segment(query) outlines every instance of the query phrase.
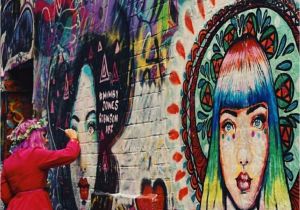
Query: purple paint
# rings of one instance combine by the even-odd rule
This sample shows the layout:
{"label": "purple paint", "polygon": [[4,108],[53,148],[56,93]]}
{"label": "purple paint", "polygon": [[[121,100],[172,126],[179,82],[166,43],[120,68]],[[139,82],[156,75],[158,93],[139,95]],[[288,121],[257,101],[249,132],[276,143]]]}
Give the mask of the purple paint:
{"label": "purple paint", "polygon": [[253,131],[252,130],[251,137],[254,137],[255,136],[255,132]]}

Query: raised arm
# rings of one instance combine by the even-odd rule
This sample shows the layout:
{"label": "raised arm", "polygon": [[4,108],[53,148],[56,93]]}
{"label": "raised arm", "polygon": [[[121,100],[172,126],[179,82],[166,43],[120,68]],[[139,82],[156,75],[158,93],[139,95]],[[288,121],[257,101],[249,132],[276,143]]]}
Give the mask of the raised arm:
{"label": "raised arm", "polygon": [[42,169],[46,169],[63,165],[69,164],[75,160],[79,156],[80,152],[80,147],[79,143],[77,139],[77,132],[71,129],[66,129],[65,132],[66,134],[70,139],[65,149],[57,150],[52,150],[36,149],[35,152],[38,158],[38,166]]}

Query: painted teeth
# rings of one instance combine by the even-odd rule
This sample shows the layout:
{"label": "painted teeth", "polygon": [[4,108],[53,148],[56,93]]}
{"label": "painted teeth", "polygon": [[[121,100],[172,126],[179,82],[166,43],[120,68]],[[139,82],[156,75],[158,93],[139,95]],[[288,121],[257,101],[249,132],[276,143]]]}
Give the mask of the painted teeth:
{"label": "painted teeth", "polygon": [[248,176],[246,175],[242,175],[241,178],[243,180],[248,180]]}

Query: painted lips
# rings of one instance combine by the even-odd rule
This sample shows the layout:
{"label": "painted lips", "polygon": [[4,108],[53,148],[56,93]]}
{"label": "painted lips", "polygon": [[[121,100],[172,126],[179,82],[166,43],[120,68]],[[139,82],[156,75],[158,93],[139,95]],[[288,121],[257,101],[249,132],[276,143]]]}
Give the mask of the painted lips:
{"label": "painted lips", "polygon": [[251,185],[251,180],[252,180],[247,173],[245,173],[241,172],[237,178],[236,177],[237,186],[240,190],[240,191],[244,192],[249,190]]}

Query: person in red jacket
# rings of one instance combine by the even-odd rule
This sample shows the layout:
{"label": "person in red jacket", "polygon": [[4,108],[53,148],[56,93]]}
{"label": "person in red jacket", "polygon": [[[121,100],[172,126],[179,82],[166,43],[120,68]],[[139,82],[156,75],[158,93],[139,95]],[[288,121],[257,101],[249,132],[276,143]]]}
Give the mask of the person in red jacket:
{"label": "person in red jacket", "polygon": [[69,164],[79,156],[80,152],[80,148],[77,137],[77,132],[72,129],[68,129],[64,130],[66,136],[70,139],[65,149],[57,150],[48,150],[47,147],[48,141],[46,137],[46,121],[44,120],[30,119],[17,126],[9,137],[12,141],[11,154],[8,158],[4,160],[1,176],[1,198],[3,202],[7,207],[7,210],[48,210],[52,209],[51,203],[48,192],[46,191],[48,170],[53,167]]}

